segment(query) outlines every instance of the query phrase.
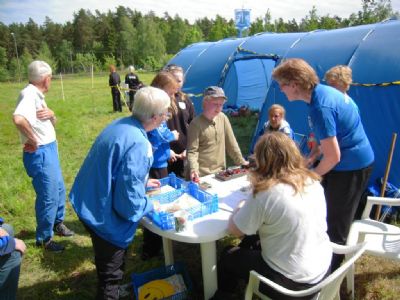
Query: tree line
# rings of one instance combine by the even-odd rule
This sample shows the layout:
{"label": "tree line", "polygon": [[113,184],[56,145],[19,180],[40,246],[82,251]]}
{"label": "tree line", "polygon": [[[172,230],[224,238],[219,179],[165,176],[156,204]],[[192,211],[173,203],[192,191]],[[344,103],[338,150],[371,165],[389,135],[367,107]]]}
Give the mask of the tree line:
{"label": "tree line", "polygon": [[[38,25],[30,18],[26,24],[18,23],[13,23],[8,26],[0,22],[0,57],[0,81],[15,80],[26,77],[27,65],[34,59],[41,59],[47,61],[52,67],[55,73],[72,73],[87,72],[93,67],[95,71],[103,71],[108,70],[109,65],[113,64],[122,69],[132,64],[137,68],[152,70],[160,69],[167,61],[181,49],[193,43],[203,41],[214,41],[238,35],[233,19],[227,20],[217,14],[216,19],[203,18],[196,20],[193,25],[178,15],[173,17],[166,13],[161,17],[156,16],[153,11],[145,14],[127,7],[119,6],[115,10],[102,13],[96,9],[94,13],[88,10],[81,9],[73,15],[73,21],[69,21],[64,24],[58,24],[47,16],[43,25]],[[318,29],[334,29],[378,22],[390,18],[399,18],[399,12],[394,12],[390,0],[362,0],[362,10],[352,14],[347,18],[327,15],[319,16],[317,10],[314,6],[300,22],[294,19],[286,21],[281,18],[273,20],[270,11],[266,12],[263,18],[256,18],[251,24],[250,28],[242,33],[242,37],[262,32],[306,32]]]}

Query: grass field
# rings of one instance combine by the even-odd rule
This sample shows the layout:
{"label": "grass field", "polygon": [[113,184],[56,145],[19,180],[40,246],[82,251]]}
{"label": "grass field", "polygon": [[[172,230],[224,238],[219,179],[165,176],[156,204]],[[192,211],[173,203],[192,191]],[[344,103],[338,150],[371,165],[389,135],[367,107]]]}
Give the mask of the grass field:
{"label": "grass field", "polygon": [[[35,247],[34,191],[22,165],[21,145],[11,118],[17,96],[24,85],[16,83],[0,83],[0,110],[0,215],[9,223],[13,224],[18,237],[26,242],[28,249],[23,259],[18,295],[18,299],[93,299],[95,292],[96,276],[90,239],[78,220],[69,203],[67,203],[66,224],[77,233],[73,238],[54,238],[68,248],[61,254],[52,254]],[[52,86],[46,98],[49,107],[54,110],[58,118],[57,133],[61,163],[65,182],[68,193],[77,172],[89,148],[100,131],[113,119],[128,115],[129,111],[125,108],[122,113],[112,113],[112,105],[110,91],[107,85],[108,79],[103,75],[94,78],[93,85],[89,77],[63,78],[65,101],[62,99],[61,80],[53,80]],[[399,264],[388,261],[364,256],[357,265],[356,292],[356,299],[398,299],[400,292]],[[194,290],[190,299],[202,299],[200,253],[198,245],[188,245],[176,244],[175,259],[185,261],[194,285]],[[130,274],[134,272],[142,272],[162,265],[164,260],[160,257],[144,262],[140,261],[141,230],[139,229],[128,255],[124,283],[130,282]],[[232,123],[243,152],[247,153],[250,133],[258,120],[254,116],[248,119],[233,119]],[[226,244],[237,240],[226,238],[217,244],[219,251]],[[139,74],[144,83],[149,83],[154,74]]]}

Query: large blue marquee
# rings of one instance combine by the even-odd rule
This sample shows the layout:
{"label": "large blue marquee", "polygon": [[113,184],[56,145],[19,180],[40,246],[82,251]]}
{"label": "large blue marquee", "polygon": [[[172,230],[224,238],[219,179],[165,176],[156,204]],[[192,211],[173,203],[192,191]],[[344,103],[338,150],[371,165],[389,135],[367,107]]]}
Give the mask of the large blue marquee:
{"label": "large blue marquee", "polygon": [[[339,64],[348,65],[353,69],[353,84],[348,92],[358,105],[363,123],[374,150],[376,160],[372,180],[384,176],[393,132],[400,132],[400,21],[390,20],[379,23],[333,30],[320,30],[304,33],[262,33],[245,38],[227,39],[216,42],[203,42],[190,45],[179,52],[169,63],[181,65],[186,73],[185,92],[191,94],[197,112],[201,111],[202,90],[209,85],[218,85],[223,87],[228,97],[228,104],[244,105],[261,110],[259,122],[255,131],[266,121],[268,107],[276,102],[283,105],[287,112],[287,119],[295,132],[307,135],[309,131],[307,120],[307,108],[303,102],[289,103],[271,78],[271,71],[282,59],[296,57],[304,59],[312,65],[323,83],[323,76],[328,69]],[[400,145],[398,141],[393,158],[389,181],[400,188]]]}

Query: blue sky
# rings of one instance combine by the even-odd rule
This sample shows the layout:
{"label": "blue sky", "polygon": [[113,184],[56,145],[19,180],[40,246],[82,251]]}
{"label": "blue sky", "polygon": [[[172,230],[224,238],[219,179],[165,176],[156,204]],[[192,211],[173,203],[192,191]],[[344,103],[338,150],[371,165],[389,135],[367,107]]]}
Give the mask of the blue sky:
{"label": "blue sky", "polygon": [[[94,13],[96,9],[101,12],[114,11],[117,6],[122,6],[131,8],[146,13],[151,10],[161,17],[166,10],[173,17],[176,13],[192,22],[197,19],[203,17],[214,18],[217,13],[225,18],[229,19],[234,17],[234,9],[241,8],[251,9],[251,19],[253,20],[257,17],[264,16],[269,8],[273,19],[283,18],[284,20],[295,19],[299,21],[308,14],[314,4],[316,6],[318,15],[337,15],[341,17],[348,17],[351,13],[355,13],[361,10],[361,0],[322,0],[318,1],[304,0],[272,0],[268,1],[264,0],[164,0],[107,0],[105,1],[93,0],[0,0],[0,21],[7,25],[14,23],[26,23],[30,17],[38,24],[42,24],[46,16],[50,17],[54,23],[64,23],[73,19],[73,13],[82,8],[87,9]],[[400,0],[391,0],[392,6],[395,10],[400,11]]]}

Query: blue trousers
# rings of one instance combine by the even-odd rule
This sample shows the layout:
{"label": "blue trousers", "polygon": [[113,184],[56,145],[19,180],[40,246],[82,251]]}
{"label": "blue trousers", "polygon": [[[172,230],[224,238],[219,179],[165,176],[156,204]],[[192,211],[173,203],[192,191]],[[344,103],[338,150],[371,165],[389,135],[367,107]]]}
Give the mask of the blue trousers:
{"label": "blue trousers", "polygon": [[[14,251],[10,253],[2,256],[0,256],[0,300],[15,300],[17,291],[20,271],[21,257],[21,253],[18,251]],[[11,226],[6,226],[9,224],[3,224],[3,228],[8,232],[10,236],[13,236],[13,231]]]}
{"label": "blue trousers", "polygon": [[32,178],[32,184],[36,193],[36,199],[35,208],[37,225],[36,232],[36,242],[46,242],[52,238],[54,224],[58,224],[64,220],[65,208],[65,196],[66,198],[65,188],[58,156],[57,142],[53,142],[39,147],[34,153],[23,152],[23,158],[24,166],[28,176]]}

